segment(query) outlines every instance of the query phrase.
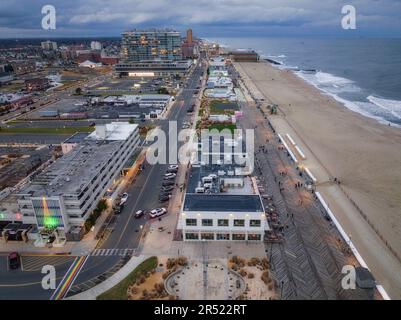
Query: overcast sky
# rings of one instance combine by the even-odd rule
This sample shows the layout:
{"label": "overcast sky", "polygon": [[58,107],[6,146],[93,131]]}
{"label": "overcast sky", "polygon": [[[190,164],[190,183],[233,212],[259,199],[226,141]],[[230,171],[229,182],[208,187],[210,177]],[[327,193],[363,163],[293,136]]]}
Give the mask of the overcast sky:
{"label": "overcast sky", "polygon": [[[247,36],[312,36],[317,35],[332,36],[394,36],[401,37],[401,0],[355,0],[350,1],[334,0],[175,0],[49,0],[42,1],[33,0],[1,0],[0,5],[0,38],[35,37],[47,37],[118,36],[124,31],[135,28],[158,27],[169,27],[182,31],[189,27],[193,29],[196,35],[203,37]],[[357,10],[357,30],[346,31],[341,28],[341,8],[346,4],[352,4]],[[42,30],[41,25],[42,16],[41,9],[46,3],[56,7],[57,21],[56,30]]]}

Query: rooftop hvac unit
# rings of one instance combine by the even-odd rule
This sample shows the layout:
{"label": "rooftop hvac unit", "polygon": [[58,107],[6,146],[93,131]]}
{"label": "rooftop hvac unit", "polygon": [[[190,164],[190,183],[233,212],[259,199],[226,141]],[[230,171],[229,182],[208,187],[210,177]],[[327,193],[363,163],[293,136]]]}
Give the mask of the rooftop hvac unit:
{"label": "rooftop hvac unit", "polygon": [[96,136],[100,139],[105,139],[106,137],[106,126],[104,125],[97,125],[96,128]]}

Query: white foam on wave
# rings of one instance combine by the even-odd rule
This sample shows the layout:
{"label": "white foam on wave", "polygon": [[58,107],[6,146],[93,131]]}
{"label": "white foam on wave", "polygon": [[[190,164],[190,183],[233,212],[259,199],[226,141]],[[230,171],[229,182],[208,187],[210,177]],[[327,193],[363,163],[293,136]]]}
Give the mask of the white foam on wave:
{"label": "white foam on wave", "polygon": [[280,55],[269,55],[266,57],[274,59],[275,58],[281,58],[282,59],[288,57],[286,55],[282,54]]}
{"label": "white foam on wave", "polygon": [[399,119],[401,119],[401,101],[379,98],[372,95],[371,95],[366,98],[370,101],[370,102],[379,107],[389,112],[395,117]]}
{"label": "white foam on wave", "polygon": [[[366,117],[374,119],[380,123],[387,124],[390,122],[381,113],[376,111],[378,106],[388,111],[398,119],[401,119],[401,101],[388,100],[370,96],[366,99],[370,100],[365,102],[361,101],[350,101],[340,97],[337,93],[350,90],[346,87],[350,85],[360,90],[360,88],[356,87],[354,82],[351,80],[339,77],[319,71],[315,75],[298,71],[299,72],[293,72],[302,79],[317,88],[325,94],[328,95],[345,106],[349,110],[356,112]],[[401,127],[399,124],[393,124],[394,126]],[[321,74],[318,77],[314,76],[319,73]],[[320,81],[315,80],[320,78]],[[324,85],[325,83],[331,85]]]}
{"label": "white foam on wave", "polygon": [[336,94],[342,92],[358,92],[362,90],[355,83],[355,82],[349,79],[333,75],[334,74],[327,73],[320,71],[314,73],[299,71],[297,74],[302,78],[320,89]]}

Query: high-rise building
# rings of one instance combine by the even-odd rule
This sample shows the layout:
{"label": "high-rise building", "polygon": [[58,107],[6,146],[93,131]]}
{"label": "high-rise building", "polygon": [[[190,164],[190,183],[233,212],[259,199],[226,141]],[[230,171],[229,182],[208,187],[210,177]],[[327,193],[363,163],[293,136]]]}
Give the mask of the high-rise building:
{"label": "high-rise building", "polygon": [[122,56],[123,60],[137,62],[149,60],[169,60],[176,61],[182,59],[181,46],[181,37],[179,32],[166,29],[161,30],[135,30],[122,33]]}
{"label": "high-rise building", "polygon": [[43,42],[41,42],[41,45],[42,49],[47,50],[57,50],[57,42],[53,41],[48,41],[50,40]]}
{"label": "high-rise building", "polygon": [[189,44],[187,45],[192,45],[193,40],[192,29],[189,28],[187,31],[186,42]]}

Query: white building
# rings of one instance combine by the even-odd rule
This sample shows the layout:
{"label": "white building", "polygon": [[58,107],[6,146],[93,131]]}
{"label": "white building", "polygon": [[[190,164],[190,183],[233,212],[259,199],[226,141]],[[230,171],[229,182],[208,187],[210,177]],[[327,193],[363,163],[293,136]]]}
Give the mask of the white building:
{"label": "white building", "polygon": [[84,142],[80,143],[34,178],[34,180],[17,193],[18,203],[24,223],[37,225],[39,232],[35,245],[44,246],[51,235],[57,238],[53,245],[62,246],[73,230],[81,228],[107,190],[121,173],[124,166],[132,156],[139,143],[138,125],[125,122],[113,122],[109,124],[96,126],[96,130],[87,137]]}
{"label": "white building", "polygon": [[218,57],[211,57],[209,60],[209,71],[222,70],[226,70],[226,64],[224,58],[220,56],[216,56]]}
{"label": "white building", "polygon": [[270,229],[265,214],[263,204],[261,199],[255,182],[249,177],[227,176],[221,176],[213,174],[202,175],[202,167],[193,167],[191,171],[191,175],[179,219],[177,229],[182,230],[183,241],[197,241],[201,240],[216,241],[226,240],[227,241],[263,241],[265,232]]}
{"label": "white building", "polygon": [[204,93],[205,96],[209,98],[225,99],[229,99],[231,101],[236,101],[237,99],[236,93],[232,90],[225,88],[213,88],[211,89],[206,89]]}
{"label": "white building", "polygon": [[102,48],[102,44],[98,41],[91,41],[90,47],[91,45],[91,50],[99,50],[99,52]]}
{"label": "white building", "polygon": [[207,87],[210,88],[224,89],[229,90],[233,90],[233,84],[231,78],[227,77],[217,76],[219,77],[213,77],[209,76],[207,83]]}

